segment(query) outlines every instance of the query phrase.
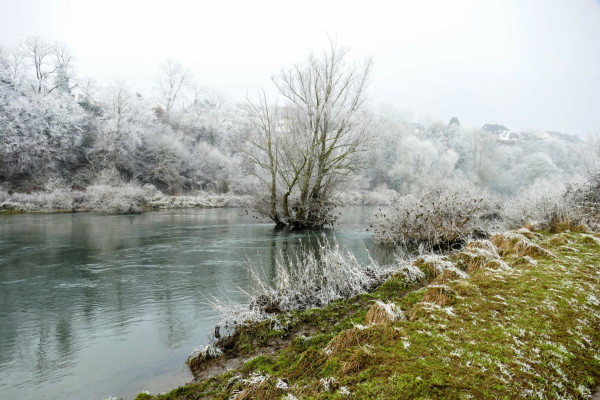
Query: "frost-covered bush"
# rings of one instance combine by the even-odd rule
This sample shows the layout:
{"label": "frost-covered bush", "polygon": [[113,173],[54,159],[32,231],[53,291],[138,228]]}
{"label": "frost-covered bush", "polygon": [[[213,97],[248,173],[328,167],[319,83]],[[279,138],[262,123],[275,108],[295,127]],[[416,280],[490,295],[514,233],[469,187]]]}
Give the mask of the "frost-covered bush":
{"label": "frost-covered bush", "polygon": [[[552,224],[569,223],[578,224],[582,222],[588,222],[592,210],[586,210],[583,199],[591,186],[589,183],[579,182],[567,183],[559,181],[538,181],[533,185],[516,196],[505,200],[502,204],[501,212],[505,229],[514,229],[529,224],[538,228],[551,229]],[[594,200],[591,204],[598,204]]]}
{"label": "frost-covered bush", "polygon": [[508,228],[520,227],[526,224],[530,224],[535,225],[549,222],[550,215],[558,209],[564,208],[563,197],[566,188],[564,184],[557,182],[540,181],[526,190],[521,191],[518,195],[503,202],[502,209],[502,215]]}
{"label": "frost-covered bush", "polygon": [[95,183],[91,185],[86,189],[87,205],[92,211],[115,214],[123,214],[140,213],[146,201],[146,198],[149,188],[144,189],[138,184],[133,182],[125,183],[116,170],[104,170],[99,175]]}
{"label": "frost-covered bush", "polygon": [[58,170],[60,166],[73,162],[82,141],[85,114],[79,105],[69,96],[58,92],[43,96],[24,96],[9,86],[0,81],[0,177],[7,179],[15,175],[25,175],[46,169]]}
{"label": "frost-covered bush", "polygon": [[[195,191],[185,195],[177,196],[169,196],[164,194],[159,191],[152,185],[144,185],[145,194],[147,198],[147,207],[166,209],[177,208],[212,207],[244,207],[249,205],[250,201],[249,197],[236,195],[232,193],[218,194],[211,192]],[[150,186],[153,190],[149,190]]]}
{"label": "frost-covered bush", "polygon": [[378,210],[372,222],[374,228],[372,237],[379,242],[400,245],[411,245],[426,244],[432,246],[457,243],[478,234],[482,227],[479,219],[492,207],[491,199],[484,194],[477,194],[467,190],[447,188],[425,190],[419,195],[408,195],[395,199],[388,208]]}
{"label": "frost-covered bush", "polygon": [[280,256],[276,262],[274,279],[269,279],[261,268],[251,261],[247,262],[247,269],[252,281],[251,292],[240,290],[250,303],[245,305],[221,302],[215,299],[213,306],[226,316],[226,320],[241,324],[269,319],[269,314],[282,311],[323,307],[338,299],[348,298],[367,292],[390,276],[400,265],[393,267],[382,267],[373,261],[367,266],[360,264],[348,250],[339,247],[337,243],[330,243],[323,237],[316,251],[303,249],[292,257]]}
{"label": "frost-covered bush", "polygon": [[3,190],[0,190],[0,203],[4,204],[2,208],[6,211],[62,211],[71,210],[77,207],[76,202],[76,192],[66,185],[63,180],[55,176],[51,176],[46,183],[44,191],[29,193],[14,193]]}
{"label": "frost-covered bush", "polygon": [[87,203],[91,211],[115,214],[129,214],[140,213],[145,202],[144,190],[138,184],[132,183],[128,183],[121,186],[96,185],[92,185],[87,188],[86,192],[88,200]]}
{"label": "frost-covered bush", "polygon": [[189,357],[191,358],[199,356],[206,358],[216,358],[224,353],[218,348],[211,344],[206,344],[198,347],[194,347]]}
{"label": "frost-covered bush", "polygon": [[563,198],[563,202],[569,204],[571,212],[569,216],[573,219],[579,219],[579,221],[591,225],[596,229],[600,224],[600,174],[593,174],[585,182],[575,182],[566,185],[566,189]]}

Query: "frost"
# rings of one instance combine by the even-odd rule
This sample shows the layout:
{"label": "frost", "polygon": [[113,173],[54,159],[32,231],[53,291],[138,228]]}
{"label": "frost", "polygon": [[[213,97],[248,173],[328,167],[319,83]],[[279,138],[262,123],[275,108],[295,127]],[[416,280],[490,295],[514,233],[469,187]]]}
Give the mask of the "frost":
{"label": "frost", "polygon": [[348,396],[352,394],[346,386],[342,386],[338,391],[339,394],[344,396]]}
{"label": "frost", "polygon": [[283,390],[287,390],[289,387],[287,383],[278,378],[276,386],[276,388]]}
{"label": "frost", "polygon": [[592,394],[590,389],[580,384],[576,389],[581,394],[583,398],[588,399],[590,399]]}
{"label": "frost", "polygon": [[259,386],[270,378],[269,374],[262,375],[258,373],[254,372],[253,372],[248,379],[241,379],[241,382],[249,386],[254,387]]}
{"label": "frost", "polygon": [[191,353],[188,357],[188,360],[193,358],[200,357],[206,359],[210,359],[219,357],[223,354],[222,350],[221,350],[212,344],[201,345],[203,346],[194,347]]}
{"label": "frost", "polygon": [[443,310],[449,317],[453,317],[457,315],[453,312],[453,307],[449,306],[450,307],[444,307]]}
{"label": "frost", "polygon": [[328,378],[321,378],[320,381],[319,381],[325,391],[329,391],[331,390],[331,386],[337,383],[337,381],[334,377],[330,377]]}
{"label": "frost", "polygon": [[600,300],[594,295],[593,294],[589,294],[587,298],[587,302],[593,305],[594,306],[600,306]]}

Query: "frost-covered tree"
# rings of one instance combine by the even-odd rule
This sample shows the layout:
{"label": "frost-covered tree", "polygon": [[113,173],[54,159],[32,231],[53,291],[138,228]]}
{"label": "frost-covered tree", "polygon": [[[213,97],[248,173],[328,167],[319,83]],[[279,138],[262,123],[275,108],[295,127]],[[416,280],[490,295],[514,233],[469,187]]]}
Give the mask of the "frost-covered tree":
{"label": "frost-covered tree", "polygon": [[30,86],[34,93],[45,94],[48,90],[49,81],[51,76],[56,70],[56,66],[53,59],[54,51],[55,50],[53,44],[37,36],[30,36],[20,43],[21,50],[22,50],[27,62],[33,67],[33,75],[29,81]]}
{"label": "frost-covered tree", "polygon": [[11,85],[0,82],[0,130],[1,134],[0,153],[0,163],[2,174],[6,178],[17,176],[26,176],[44,171],[55,170],[60,166],[74,162],[84,134],[83,128],[85,117],[85,113],[81,108],[69,95],[62,93],[55,93],[45,96],[25,96],[15,90]]}
{"label": "frost-covered tree", "polygon": [[523,158],[522,162],[515,170],[515,174],[518,178],[522,186],[529,186],[537,179],[543,179],[548,180],[561,173],[562,172],[554,163],[547,153],[537,152]]}
{"label": "frost-covered tree", "polygon": [[203,141],[207,142],[212,146],[218,146],[223,145],[226,140],[234,119],[234,104],[230,96],[226,93],[218,89],[200,86],[196,84],[191,84],[191,100],[187,105],[181,118],[182,128],[189,133],[187,134],[197,141]]}
{"label": "frost-covered tree", "polygon": [[243,142],[240,149],[255,166],[255,174],[260,177],[264,185],[262,192],[257,194],[257,211],[280,225],[286,225],[319,228],[333,222],[328,201],[335,192],[338,184],[363,166],[361,155],[369,149],[372,137],[368,122],[371,117],[366,107],[367,100],[366,91],[369,81],[371,58],[361,62],[347,62],[348,50],[332,42],[330,49],[320,54],[311,53],[306,60],[283,69],[273,79],[279,94],[286,100],[282,107],[270,105],[262,95],[259,103],[249,103],[249,112],[252,129],[243,133],[240,138]]}
{"label": "frost-covered tree", "polygon": [[584,147],[579,153],[581,156],[583,166],[587,175],[592,176],[598,174],[600,171],[600,129],[595,129],[587,133]]}
{"label": "frost-covered tree", "polygon": [[2,74],[2,79],[5,84],[9,84],[15,90],[20,91],[23,87],[26,76],[26,72],[25,57],[23,52],[17,45],[5,48],[0,48],[0,74]]}
{"label": "frost-covered tree", "polygon": [[495,138],[491,135],[479,129],[471,129],[464,132],[464,139],[468,153],[468,158],[471,164],[471,169],[475,176],[480,186],[484,186],[489,182],[494,171],[496,144]]}
{"label": "frost-covered tree", "polygon": [[91,154],[90,160],[96,169],[113,168],[128,172],[133,175],[135,174],[135,156],[142,142],[142,135],[156,123],[156,118],[154,114],[144,103],[140,96],[133,95],[124,82],[116,80],[104,90],[104,100],[105,106]]}
{"label": "frost-covered tree", "polygon": [[178,99],[180,99],[183,95],[183,91],[189,83],[190,78],[188,73],[180,63],[176,60],[168,58],[162,62],[157,82],[158,83],[159,99],[162,105],[164,106],[166,119],[169,120],[172,110]]}
{"label": "frost-covered tree", "polygon": [[184,184],[183,180],[188,168],[189,168],[191,153],[186,147],[187,144],[181,133],[175,132],[168,126],[163,125],[147,130],[143,137],[143,145],[144,159],[146,166],[142,181],[146,182],[157,183],[164,185],[173,192],[181,192]]}

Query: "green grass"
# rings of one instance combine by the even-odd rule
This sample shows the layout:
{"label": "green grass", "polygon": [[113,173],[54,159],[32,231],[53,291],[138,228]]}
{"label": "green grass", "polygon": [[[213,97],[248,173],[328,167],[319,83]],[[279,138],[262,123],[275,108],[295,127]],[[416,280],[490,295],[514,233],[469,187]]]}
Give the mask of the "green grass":
{"label": "green grass", "polygon": [[[245,329],[231,349],[231,353],[251,355],[274,338],[289,335],[303,327],[311,327],[315,332],[308,338],[295,338],[283,349],[270,355],[253,358],[236,371],[230,371],[197,384],[188,385],[159,396],[140,394],[136,399],[228,399],[240,391],[238,398],[279,399],[290,393],[298,399],[339,399],[351,397],[361,399],[448,399],[581,398],[600,382],[600,245],[592,235],[569,233],[552,235],[542,232],[534,241],[557,257],[532,256],[520,258],[507,251],[503,258],[512,268],[498,271],[481,269],[471,274],[468,279],[447,284],[457,295],[455,302],[448,307],[424,306],[421,302],[426,290],[415,288],[410,292],[400,281],[392,279],[373,293],[337,302],[322,310],[310,310],[281,316],[288,322],[288,332],[274,331],[263,325]],[[352,324],[363,324],[366,312],[375,300],[394,301],[412,320],[370,326],[362,331]],[[324,350],[335,337],[346,340],[340,351],[328,355]],[[246,381],[253,374],[270,375],[262,384],[252,384]],[[279,378],[288,385],[288,389],[276,388]],[[323,383],[325,378],[335,378],[334,383]]]}

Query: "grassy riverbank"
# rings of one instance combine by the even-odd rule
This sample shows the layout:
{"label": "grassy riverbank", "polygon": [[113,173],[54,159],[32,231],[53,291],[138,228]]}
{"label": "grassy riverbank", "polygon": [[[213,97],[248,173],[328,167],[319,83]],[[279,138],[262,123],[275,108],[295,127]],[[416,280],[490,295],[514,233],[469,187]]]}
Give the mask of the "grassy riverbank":
{"label": "grassy riverbank", "polygon": [[[492,242],[473,242],[463,251],[447,258],[425,258],[414,262],[427,276],[418,283],[407,287],[401,275],[396,275],[372,293],[334,303],[325,308],[279,315],[279,323],[269,321],[239,329],[233,337],[217,343],[226,355],[211,360],[199,360],[195,368],[198,381],[158,396],[139,394],[137,400],[162,399],[307,399],[370,398],[374,399],[423,398],[587,398],[600,381],[600,240],[590,234],[569,232],[558,234],[522,230],[493,237]],[[386,307],[390,302],[401,308]],[[229,367],[235,369],[218,374]]]}

